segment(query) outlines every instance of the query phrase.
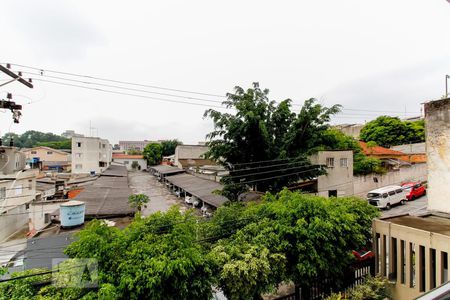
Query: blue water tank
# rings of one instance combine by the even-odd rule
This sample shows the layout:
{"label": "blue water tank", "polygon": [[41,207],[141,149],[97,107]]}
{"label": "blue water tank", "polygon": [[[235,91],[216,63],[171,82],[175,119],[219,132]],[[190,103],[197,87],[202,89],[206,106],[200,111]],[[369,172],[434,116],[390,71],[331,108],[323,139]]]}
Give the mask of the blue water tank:
{"label": "blue water tank", "polygon": [[67,202],[60,205],[60,218],[62,227],[72,227],[79,226],[84,224],[85,216],[85,204],[84,202],[72,200]]}

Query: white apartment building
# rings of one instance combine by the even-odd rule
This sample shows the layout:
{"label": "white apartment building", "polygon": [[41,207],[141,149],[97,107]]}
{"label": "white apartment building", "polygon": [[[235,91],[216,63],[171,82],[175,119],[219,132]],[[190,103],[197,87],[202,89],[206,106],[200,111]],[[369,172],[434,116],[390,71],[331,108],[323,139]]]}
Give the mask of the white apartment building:
{"label": "white apartment building", "polygon": [[36,189],[36,177],[38,170],[34,169],[25,169],[25,155],[19,151],[14,147],[8,147],[0,146],[0,242],[6,239],[13,234],[25,227],[28,223],[28,214],[31,202],[35,199]]}
{"label": "white apartment building", "polygon": [[99,174],[101,173],[110,166],[112,159],[112,146],[108,140],[95,137],[72,137],[72,158],[71,167],[72,173],[84,173]]}

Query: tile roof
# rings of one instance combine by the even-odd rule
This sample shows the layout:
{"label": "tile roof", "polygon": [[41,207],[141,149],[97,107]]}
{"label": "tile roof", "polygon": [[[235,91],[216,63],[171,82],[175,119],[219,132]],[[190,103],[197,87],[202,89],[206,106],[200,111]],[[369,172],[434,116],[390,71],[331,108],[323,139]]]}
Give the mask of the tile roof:
{"label": "tile roof", "polygon": [[370,155],[377,156],[403,156],[406,154],[404,153],[399,151],[393,150],[386,148],[380,146],[368,147],[366,143],[362,141],[358,141],[361,147],[364,154],[370,156]]}

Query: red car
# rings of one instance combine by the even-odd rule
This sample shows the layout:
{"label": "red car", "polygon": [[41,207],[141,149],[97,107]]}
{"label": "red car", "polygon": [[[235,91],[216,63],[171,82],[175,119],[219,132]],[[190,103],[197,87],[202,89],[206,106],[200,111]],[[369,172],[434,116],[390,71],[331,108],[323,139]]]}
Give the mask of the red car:
{"label": "red car", "polygon": [[426,194],[426,189],[424,185],[420,182],[405,182],[407,183],[403,183],[402,186],[406,193],[407,200],[413,200],[422,196]]}

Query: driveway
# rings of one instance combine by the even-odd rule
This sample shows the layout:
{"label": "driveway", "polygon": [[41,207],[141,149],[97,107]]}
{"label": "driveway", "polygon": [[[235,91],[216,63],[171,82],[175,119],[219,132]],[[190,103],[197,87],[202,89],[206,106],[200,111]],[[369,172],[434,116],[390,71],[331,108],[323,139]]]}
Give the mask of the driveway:
{"label": "driveway", "polygon": [[407,201],[405,205],[401,205],[401,204],[394,206],[389,210],[383,210],[381,211],[382,215],[380,216],[385,217],[390,217],[392,216],[405,214],[416,215],[426,212],[427,203],[428,203],[427,195],[425,195],[415,200],[409,201]]}
{"label": "driveway", "polygon": [[180,204],[180,210],[186,210],[182,200],[178,198],[174,195],[169,192],[169,190],[154,177],[147,172],[141,171],[130,171],[128,175],[130,187],[135,194],[140,193],[145,194],[150,197],[150,201],[146,208],[143,209],[142,213],[143,217],[159,211],[163,212],[168,210],[172,205]]}

